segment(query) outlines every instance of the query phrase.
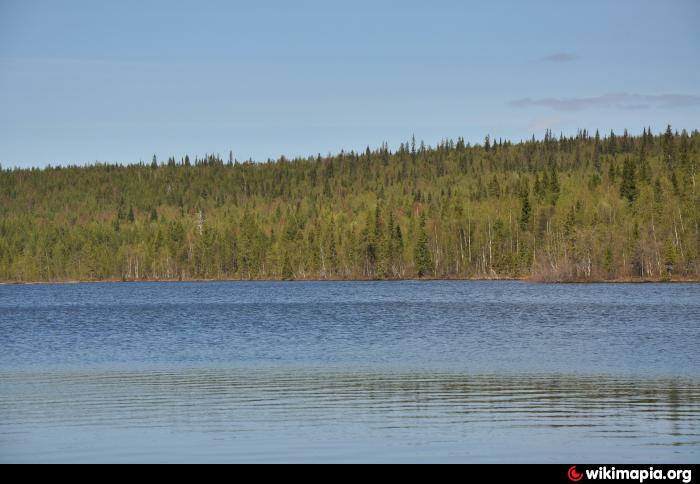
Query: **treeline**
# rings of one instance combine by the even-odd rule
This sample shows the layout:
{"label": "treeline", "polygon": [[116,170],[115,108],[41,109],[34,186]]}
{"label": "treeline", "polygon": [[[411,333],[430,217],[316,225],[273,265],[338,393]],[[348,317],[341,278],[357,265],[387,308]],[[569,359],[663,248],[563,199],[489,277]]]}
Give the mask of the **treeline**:
{"label": "treeline", "polygon": [[433,147],[409,139],[393,152],[385,144],[378,149],[301,159],[243,163],[215,156],[176,159],[128,166],[97,164],[92,166],[0,170],[0,281],[239,279],[323,279],[496,278],[525,277],[540,280],[698,279],[700,275],[700,193],[696,187],[700,133],[675,132],[670,128],[656,135],[645,129],[640,136],[610,133],[604,136],[581,131],[574,137],[552,136],[516,143],[488,138],[478,145],[448,139]]}

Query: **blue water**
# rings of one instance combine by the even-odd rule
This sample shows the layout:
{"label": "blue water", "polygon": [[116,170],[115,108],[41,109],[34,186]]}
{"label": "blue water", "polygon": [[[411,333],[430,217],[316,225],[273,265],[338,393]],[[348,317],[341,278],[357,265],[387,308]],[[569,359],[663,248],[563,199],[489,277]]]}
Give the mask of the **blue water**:
{"label": "blue water", "polygon": [[205,282],[0,286],[0,462],[307,462],[594,462],[698,462],[700,453],[700,284],[622,284],[550,285],[515,282],[407,282],[309,283]]}

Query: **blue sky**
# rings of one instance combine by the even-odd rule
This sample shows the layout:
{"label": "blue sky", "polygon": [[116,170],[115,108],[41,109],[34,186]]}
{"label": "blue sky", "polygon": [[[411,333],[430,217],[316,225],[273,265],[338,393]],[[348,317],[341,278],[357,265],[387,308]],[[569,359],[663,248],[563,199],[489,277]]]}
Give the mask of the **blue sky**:
{"label": "blue sky", "polygon": [[394,147],[414,134],[431,145],[446,137],[480,141],[486,134],[516,140],[543,133],[546,128],[573,134],[579,128],[639,132],[646,125],[659,132],[669,123],[678,128],[700,129],[700,3],[696,0],[658,1],[430,1],[215,1],[86,1],[0,0],[0,162],[4,167],[91,163],[97,161],[128,163],[160,157],[233,152],[238,159],[307,155],[376,146],[385,141]]}

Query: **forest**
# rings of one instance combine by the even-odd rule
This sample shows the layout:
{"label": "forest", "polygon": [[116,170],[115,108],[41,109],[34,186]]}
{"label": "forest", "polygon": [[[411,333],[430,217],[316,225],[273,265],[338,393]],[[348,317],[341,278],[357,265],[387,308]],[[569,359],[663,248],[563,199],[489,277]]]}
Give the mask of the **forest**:
{"label": "forest", "polygon": [[128,165],[102,164],[22,169],[0,168],[0,282],[109,281],[219,279],[252,280],[475,279],[521,278],[537,281],[645,281],[698,280],[700,275],[700,192],[696,187],[700,132],[674,131],[671,126],[659,134],[646,129],[639,135],[579,131],[575,136],[555,136],[548,130],[543,138],[514,142],[487,137],[477,145],[448,139],[432,147],[411,138],[392,151],[386,144],[374,149],[305,158],[239,162],[230,152],[225,160],[220,155],[188,156]]}

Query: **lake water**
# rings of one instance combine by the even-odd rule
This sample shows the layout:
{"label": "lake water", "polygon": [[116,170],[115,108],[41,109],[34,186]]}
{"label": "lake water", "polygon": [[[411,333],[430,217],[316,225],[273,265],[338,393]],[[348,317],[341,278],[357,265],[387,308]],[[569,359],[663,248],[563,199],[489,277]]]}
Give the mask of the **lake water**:
{"label": "lake water", "polygon": [[0,286],[0,462],[426,462],[699,462],[700,450],[700,284],[621,284],[551,285],[514,282],[406,282],[310,283],[206,282]]}

